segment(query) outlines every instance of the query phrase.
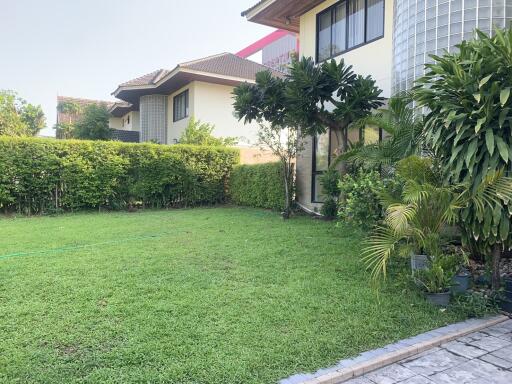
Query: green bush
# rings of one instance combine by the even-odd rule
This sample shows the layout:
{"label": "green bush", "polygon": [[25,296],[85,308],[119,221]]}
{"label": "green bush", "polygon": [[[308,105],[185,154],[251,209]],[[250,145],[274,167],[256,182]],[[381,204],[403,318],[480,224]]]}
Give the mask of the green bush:
{"label": "green bush", "polygon": [[382,218],[383,212],[379,196],[384,187],[384,184],[378,172],[374,171],[365,171],[361,169],[353,175],[348,174],[343,177],[339,184],[343,200],[339,205],[339,218],[344,221],[353,223],[365,229],[371,228]]}
{"label": "green bush", "polygon": [[181,145],[168,146],[149,144],[129,144],[114,142],[101,142],[0,137],[0,209],[28,214],[70,210],[98,208],[119,209],[135,203],[147,207],[168,207],[212,204],[225,201],[227,180],[232,168],[239,160],[239,153],[235,149]]}
{"label": "green bush", "polygon": [[285,190],[283,182],[283,171],[281,163],[264,163],[266,164],[248,165],[243,165],[235,167],[232,172],[230,179],[230,194],[231,200],[234,204],[278,210],[283,210],[285,201]]}

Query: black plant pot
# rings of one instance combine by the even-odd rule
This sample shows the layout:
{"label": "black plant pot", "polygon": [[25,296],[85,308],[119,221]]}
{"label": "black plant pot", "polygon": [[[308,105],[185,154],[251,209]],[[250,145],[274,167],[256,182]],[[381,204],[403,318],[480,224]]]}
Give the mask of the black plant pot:
{"label": "black plant pot", "polygon": [[460,274],[454,276],[452,281],[453,285],[451,289],[453,293],[458,294],[464,294],[469,289],[470,285],[471,278],[470,274]]}
{"label": "black plant pot", "polygon": [[512,292],[512,278],[506,278],[505,281],[505,290],[509,292]]}
{"label": "black plant pot", "polygon": [[502,310],[508,313],[512,313],[512,300],[508,299],[503,299],[498,302],[498,307]]}
{"label": "black plant pot", "polygon": [[421,255],[411,254],[411,268],[413,272],[420,270],[424,270],[428,268],[429,264],[429,257],[426,255]]}
{"label": "black plant pot", "polygon": [[451,294],[448,290],[448,292],[442,293],[428,293],[427,296],[427,300],[431,303],[435,305],[444,307],[448,306],[450,301]]}

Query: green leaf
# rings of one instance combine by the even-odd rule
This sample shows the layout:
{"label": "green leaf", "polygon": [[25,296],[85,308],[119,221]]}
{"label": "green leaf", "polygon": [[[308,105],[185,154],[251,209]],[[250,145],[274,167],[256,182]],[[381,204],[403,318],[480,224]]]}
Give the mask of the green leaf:
{"label": "green leaf", "polygon": [[477,123],[475,127],[475,133],[478,133],[480,130],[482,126],[486,121],[486,118],[485,117],[483,118],[478,119]]}
{"label": "green leaf", "polygon": [[501,218],[500,227],[500,237],[502,241],[506,241],[510,234],[509,232],[510,226],[510,220],[507,216],[505,212],[504,211]]}
{"label": "green leaf", "polygon": [[502,128],[506,118],[507,118],[508,113],[510,109],[511,108],[503,108],[500,113],[499,116],[499,124],[500,128]]}
{"label": "green leaf", "polygon": [[510,94],[511,87],[510,89],[510,87],[504,88],[506,89],[501,90],[500,95],[500,102],[502,107],[505,105],[509,98]]}
{"label": "green leaf", "polygon": [[465,161],[467,166],[471,163],[471,159],[472,159],[476,151],[478,143],[478,140],[475,139],[469,144]]}
{"label": "green leaf", "polygon": [[489,130],[486,131],[485,140],[486,138],[486,144],[488,151],[491,156],[494,152],[495,143],[494,139],[494,135],[493,131],[489,129]]}
{"label": "green leaf", "polygon": [[482,79],[479,84],[479,88],[481,88],[489,81],[492,76],[492,75],[493,74],[489,75]]}
{"label": "green leaf", "polygon": [[473,94],[473,96],[478,103],[480,103],[481,98],[481,94],[480,93],[477,93]]}
{"label": "green leaf", "polygon": [[506,144],[502,138],[498,136],[495,137],[496,142],[500,155],[505,162],[508,163],[509,157],[508,149]]}

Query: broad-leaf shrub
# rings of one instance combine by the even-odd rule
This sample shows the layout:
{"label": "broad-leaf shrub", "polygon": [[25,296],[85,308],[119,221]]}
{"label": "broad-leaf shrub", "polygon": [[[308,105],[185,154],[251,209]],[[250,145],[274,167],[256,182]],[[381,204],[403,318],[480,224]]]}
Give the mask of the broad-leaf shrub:
{"label": "broad-leaf shrub", "polygon": [[239,160],[239,154],[236,149],[182,145],[169,146],[149,144],[129,144],[114,142],[101,142],[0,137],[0,209],[30,214],[68,210],[102,208],[119,209],[135,203],[147,207],[168,207],[212,204],[225,201],[227,180],[232,168]]}
{"label": "broad-leaf shrub", "polygon": [[282,166],[280,162],[270,163],[251,165],[241,165],[234,168],[230,177],[230,193],[231,201],[236,204],[241,205],[278,210],[283,210],[285,201],[285,189],[283,183]]}
{"label": "broad-leaf shrub", "polygon": [[373,227],[383,216],[383,209],[380,202],[380,195],[385,185],[377,171],[367,171],[360,169],[354,174],[348,174],[343,177],[339,184],[340,189],[343,197],[343,202],[339,204],[339,217],[342,221],[353,223],[365,229]]}

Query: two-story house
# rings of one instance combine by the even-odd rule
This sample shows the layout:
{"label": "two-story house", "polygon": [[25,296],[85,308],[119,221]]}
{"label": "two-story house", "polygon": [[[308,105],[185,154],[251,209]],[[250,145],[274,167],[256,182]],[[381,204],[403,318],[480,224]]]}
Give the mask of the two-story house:
{"label": "two-story house", "polygon": [[[262,0],[241,14],[249,21],[298,33],[300,37],[299,56],[312,57],[319,63],[332,58],[338,60],[342,58],[359,74],[372,76],[383,91],[383,96],[388,97],[399,91],[410,89],[416,79],[424,74],[424,64],[430,61],[429,54],[441,54],[445,50],[453,50],[461,41],[473,37],[475,27],[489,34],[493,26],[500,27],[509,26],[512,19],[512,3],[504,0]],[[297,158],[297,171],[298,201],[305,209],[318,210],[323,199],[319,178],[329,165],[334,149],[338,147],[335,135],[327,134],[307,139],[305,149]]]}

